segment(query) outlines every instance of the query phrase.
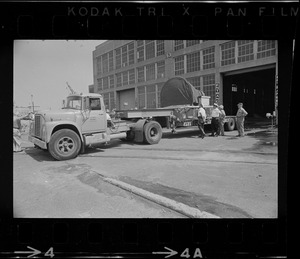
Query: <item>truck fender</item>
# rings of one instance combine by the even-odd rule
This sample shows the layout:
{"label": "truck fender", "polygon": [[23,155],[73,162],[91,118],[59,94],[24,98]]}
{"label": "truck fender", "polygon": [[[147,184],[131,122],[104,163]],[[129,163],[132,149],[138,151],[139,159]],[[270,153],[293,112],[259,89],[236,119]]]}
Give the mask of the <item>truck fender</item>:
{"label": "truck fender", "polygon": [[47,128],[46,143],[49,143],[51,138],[52,134],[59,129],[67,128],[70,129],[74,130],[79,136],[83,144],[84,142],[83,137],[79,128],[74,122],[66,121],[60,120],[62,121],[59,121],[47,122],[46,127]]}
{"label": "truck fender", "polygon": [[141,119],[137,121],[134,125],[133,127],[132,125],[132,129],[134,132],[134,141],[137,142],[143,142],[144,140],[144,133],[143,135],[144,130],[144,126],[147,121],[146,119]]}

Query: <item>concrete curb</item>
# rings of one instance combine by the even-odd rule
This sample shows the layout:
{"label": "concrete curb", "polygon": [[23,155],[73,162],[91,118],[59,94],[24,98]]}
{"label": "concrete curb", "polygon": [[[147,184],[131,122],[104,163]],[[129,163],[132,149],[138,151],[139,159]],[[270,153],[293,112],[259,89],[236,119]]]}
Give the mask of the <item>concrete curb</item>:
{"label": "concrete curb", "polygon": [[187,205],[173,200],[156,194],[150,192],[134,186],[115,179],[107,177],[94,170],[91,170],[101,176],[104,181],[123,189],[142,197],[156,203],[169,208],[191,218],[221,218],[211,213],[210,213],[196,209]]}

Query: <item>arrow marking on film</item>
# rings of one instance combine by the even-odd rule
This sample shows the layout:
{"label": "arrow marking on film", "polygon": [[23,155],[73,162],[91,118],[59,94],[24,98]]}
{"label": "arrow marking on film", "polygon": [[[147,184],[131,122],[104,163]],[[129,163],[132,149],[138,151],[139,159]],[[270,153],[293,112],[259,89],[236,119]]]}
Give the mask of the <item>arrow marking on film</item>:
{"label": "arrow marking on film", "polygon": [[170,251],[166,252],[152,252],[152,254],[166,254],[168,255],[164,257],[167,258],[175,255],[179,253],[178,252],[171,249],[167,247],[163,247],[168,250]]}
{"label": "arrow marking on film", "polygon": [[42,252],[29,246],[27,246],[27,248],[33,250],[31,251],[15,251],[15,253],[22,254],[32,254],[28,256],[27,257],[27,258],[32,257],[36,255],[41,253]]}

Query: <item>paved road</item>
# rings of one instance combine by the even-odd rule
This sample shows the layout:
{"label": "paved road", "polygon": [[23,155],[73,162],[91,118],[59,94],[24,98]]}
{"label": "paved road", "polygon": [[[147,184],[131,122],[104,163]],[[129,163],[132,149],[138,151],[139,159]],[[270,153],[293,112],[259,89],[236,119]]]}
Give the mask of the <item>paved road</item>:
{"label": "paved road", "polygon": [[240,138],[235,137],[237,131],[227,132],[225,137],[207,137],[203,139],[197,138],[198,130],[188,130],[180,131],[175,135],[165,132],[159,144],[155,145],[148,145],[128,143],[117,140],[112,141],[109,145],[88,149],[86,153],[81,155],[75,159],[67,161],[54,161],[48,153],[30,147],[27,143],[23,143],[28,147],[24,153],[14,154],[14,208],[15,216],[22,217],[153,217],[157,218],[166,217],[184,217],[184,215],[150,201],[103,181],[99,175],[103,175],[129,184],[200,210],[222,217],[277,217],[277,133],[259,128],[251,128],[246,137]]}

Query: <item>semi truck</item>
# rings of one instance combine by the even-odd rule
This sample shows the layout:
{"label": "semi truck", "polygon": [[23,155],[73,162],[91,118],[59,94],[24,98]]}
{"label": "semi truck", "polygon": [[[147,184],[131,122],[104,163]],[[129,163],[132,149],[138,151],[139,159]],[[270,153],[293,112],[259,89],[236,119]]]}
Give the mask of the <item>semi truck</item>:
{"label": "semi truck", "polygon": [[[117,111],[116,116],[123,120],[129,120],[145,118],[150,118],[151,120],[159,122],[161,127],[171,128],[173,130],[175,128],[197,126],[198,124],[198,114],[199,104],[202,104],[206,112],[207,116],[205,123],[206,125],[211,124],[211,112],[214,106],[210,104],[210,96],[206,96],[202,91],[198,90],[184,78],[180,77],[175,77],[168,80],[163,86],[160,92],[160,108],[148,109],[134,109]],[[225,116],[224,125],[225,130],[230,131],[234,130],[236,127],[236,116]],[[164,111],[171,109],[171,113],[166,116]]]}
{"label": "semi truck", "polygon": [[[190,104],[176,104],[176,100],[175,96],[166,96],[166,98],[173,98],[175,105],[168,105],[164,107],[152,109],[137,109],[116,111],[113,120],[113,126],[108,126],[107,119],[106,109],[102,95],[95,93],[82,94],[72,93],[67,97],[61,110],[48,110],[36,112],[34,120],[30,125],[28,140],[33,143],[35,147],[48,151],[55,160],[66,160],[74,158],[80,153],[84,153],[86,147],[108,142],[114,139],[119,139],[128,141],[141,142],[148,144],[158,144],[162,136],[162,127],[172,128],[172,125],[178,127],[184,127],[197,126],[197,113],[199,106],[194,102]],[[206,124],[210,124],[211,120],[210,116],[210,112],[212,108],[209,104],[209,97],[200,93],[195,100],[202,103],[208,115]],[[235,120],[234,116],[226,116],[225,129],[229,130],[233,130],[235,126]],[[161,93],[162,104],[165,97],[163,88],[167,89],[169,79],[163,87]],[[175,78],[175,82],[188,83],[185,79],[179,78]]]}

